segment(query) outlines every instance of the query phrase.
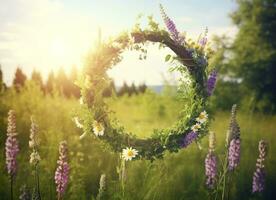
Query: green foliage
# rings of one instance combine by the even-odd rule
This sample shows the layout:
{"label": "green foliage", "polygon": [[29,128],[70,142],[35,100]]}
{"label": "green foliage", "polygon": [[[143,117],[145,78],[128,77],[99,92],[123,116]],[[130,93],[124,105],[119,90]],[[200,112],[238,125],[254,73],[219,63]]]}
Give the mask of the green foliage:
{"label": "green foliage", "polygon": [[[39,126],[39,137],[41,141],[40,150],[41,161],[40,172],[41,198],[51,200],[56,199],[54,176],[58,154],[58,147],[59,141],[67,139],[69,147],[70,181],[64,199],[90,199],[97,196],[99,189],[100,174],[105,173],[107,177],[107,199],[120,199],[120,191],[116,166],[118,166],[118,155],[105,150],[104,144],[90,136],[80,141],[79,137],[82,133],[75,125],[72,119],[72,109],[76,109],[79,103],[77,99],[68,99],[58,95],[44,95],[36,85],[28,82],[19,94],[14,90],[9,90],[2,94],[0,101],[0,156],[0,167],[3,173],[0,177],[0,193],[1,199],[9,199],[9,190],[8,177],[5,173],[4,145],[6,137],[7,113],[12,107],[16,112],[18,137],[20,145],[20,150],[18,160],[18,170],[15,185],[15,197],[19,197],[19,188],[26,183],[28,188],[34,186],[29,159],[30,150],[28,146],[30,123],[30,116],[34,115]],[[153,162],[142,160],[127,163],[125,190],[125,199],[137,200],[144,199],[168,200],[191,199],[207,199],[207,194],[204,185],[205,180],[204,173],[204,160],[206,153],[208,141],[206,137],[202,141],[203,152],[199,150],[194,143],[187,149],[180,150],[177,154],[165,154],[164,159]],[[251,177],[255,168],[258,141],[262,138],[270,142],[270,149],[267,160],[267,178],[265,194],[258,199],[272,199],[276,195],[274,189],[276,177],[275,162],[276,149],[273,145],[276,141],[274,135],[275,116],[253,115],[246,113],[239,113],[237,117],[241,127],[242,151],[239,175],[233,178],[233,182],[238,183],[232,186],[230,195],[236,199],[247,199],[254,198],[251,193]],[[107,99],[107,103],[116,114],[117,118],[125,124],[127,130],[139,134],[138,137],[148,137],[154,128],[166,128],[173,124],[177,119],[179,108],[186,104],[171,97],[159,95],[148,92],[136,96]],[[215,130],[217,134],[217,152],[223,152],[225,143],[225,135],[228,125],[230,116],[229,112],[220,112],[215,114],[215,119],[211,126],[211,130]],[[164,106],[164,115],[158,115],[160,106]]]}
{"label": "green foliage", "polygon": [[260,102],[260,104],[257,104],[257,109],[267,112],[276,112],[276,81],[275,77],[276,71],[275,64],[276,66],[276,17],[275,0],[258,0],[252,1],[242,0],[238,0],[238,9],[234,12],[231,15],[233,22],[238,26],[239,30],[234,42],[231,52],[233,57],[231,58],[230,63],[237,75],[243,79],[243,85],[249,89],[256,99],[257,103]]}

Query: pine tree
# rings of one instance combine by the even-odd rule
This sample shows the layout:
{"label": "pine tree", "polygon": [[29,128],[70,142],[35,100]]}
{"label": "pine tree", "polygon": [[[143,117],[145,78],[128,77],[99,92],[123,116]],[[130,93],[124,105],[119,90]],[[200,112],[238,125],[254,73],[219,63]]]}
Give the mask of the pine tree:
{"label": "pine tree", "polygon": [[18,90],[21,88],[19,87],[23,87],[25,82],[27,79],[27,77],[19,67],[17,67],[15,74],[15,76],[13,80],[13,86]]}
{"label": "pine tree", "polygon": [[41,72],[39,72],[35,70],[34,69],[31,76],[31,80],[35,82],[41,89],[42,90],[44,90],[44,87],[42,77],[40,73]]}
{"label": "pine tree", "polygon": [[0,66],[0,94],[4,89],[3,76],[1,65]]}
{"label": "pine tree", "polygon": [[134,81],[129,89],[129,96],[138,94],[138,89],[137,91],[135,84],[134,83]]}
{"label": "pine tree", "polygon": [[70,95],[72,95],[77,98],[81,97],[80,96],[80,91],[79,87],[75,84],[76,79],[77,81],[78,75],[78,71],[76,66],[74,65],[71,69],[69,80],[69,89],[68,87]]}
{"label": "pine tree", "polygon": [[65,95],[66,97],[70,97],[70,82],[63,68],[60,68],[57,75],[55,83],[56,83],[56,86],[58,90],[59,90],[61,94]]}
{"label": "pine tree", "polygon": [[147,88],[146,84],[144,83],[138,86],[138,93],[143,93],[141,94],[145,93],[145,92]]}
{"label": "pine tree", "polygon": [[52,94],[54,88],[55,78],[54,73],[55,72],[51,71],[48,76],[47,81],[45,87],[45,92],[49,94]]}
{"label": "pine tree", "polygon": [[129,92],[129,87],[126,82],[124,82],[122,87],[120,88],[118,92],[118,96],[123,96],[124,94],[128,94],[129,93],[128,90]]}

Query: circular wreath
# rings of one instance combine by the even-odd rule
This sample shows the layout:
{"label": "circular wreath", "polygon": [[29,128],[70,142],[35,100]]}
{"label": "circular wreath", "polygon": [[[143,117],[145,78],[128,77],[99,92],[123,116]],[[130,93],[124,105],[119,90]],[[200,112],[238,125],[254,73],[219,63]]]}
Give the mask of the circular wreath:
{"label": "circular wreath", "polygon": [[[128,150],[135,149],[135,151],[130,152],[131,156],[136,156],[135,159],[143,158],[152,160],[158,158],[162,158],[164,151],[176,152],[181,148],[188,146],[193,141],[199,141],[202,137],[208,133],[208,114],[207,101],[213,86],[209,85],[207,76],[208,56],[204,48],[206,41],[206,37],[201,37],[199,43],[189,42],[174,29],[176,27],[170,27],[171,24],[166,24],[170,32],[159,28],[158,24],[149,17],[149,28],[142,30],[138,24],[134,29],[128,33],[124,33],[115,38],[105,42],[98,42],[96,49],[88,58],[87,64],[84,68],[83,73],[78,83],[81,89],[81,108],[78,117],[75,119],[78,126],[83,129],[84,135],[90,133],[109,144],[112,149],[117,152],[121,152],[127,148]],[[122,53],[126,50],[137,50],[144,54],[139,58],[146,58],[147,51],[144,47],[149,43],[159,43],[161,47],[169,47],[176,55],[167,55],[164,60],[179,64],[172,69],[179,71],[185,80],[188,75],[191,81],[189,96],[189,105],[186,106],[186,110],[180,113],[180,118],[171,128],[154,131],[150,138],[138,138],[134,135],[128,132],[119,124],[117,120],[110,117],[111,112],[104,100],[103,95],[103,91],[109,86],[110,80],[107,74],[107,70],[111,68],[122,60]],[[187,91],[187,85],[185,81],[180,79],[179,90],[179,94],[184,96]],[[168,22],[169,18],[165,16]]]}

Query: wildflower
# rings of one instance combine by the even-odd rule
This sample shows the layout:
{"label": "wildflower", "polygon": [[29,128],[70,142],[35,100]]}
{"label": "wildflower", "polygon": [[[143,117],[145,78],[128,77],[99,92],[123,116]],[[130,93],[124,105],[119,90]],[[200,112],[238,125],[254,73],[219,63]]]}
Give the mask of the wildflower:
{"label": "wildflower", "polygon": [[217,72],[216,70],[212,70],[208,78],[207,83],[207,92],[208,96],[211,96],[214,90],[217,78]]}
{"label": "wildflower", "polygon": [[103,199],[104,193],[106,189],[106,175],[104,174],[102,174],[100,178],[99,187],[99,191],[97,197],[98,200]]}
{"label": "wildflower", "polygon": [[214,151],[215,147],[216,141],[215,133],[211,131],[209,137],[209,150]]}
{"label": "wildflower", "polygon": [[265,177],[264,164],[265,158],[267,154],[267,143],[263,140],[262,139],[259,143],[259,156],[256,163],[256,170],[253,175],[252,191],[253,193],[257,192],[261,192],[264,190],[265,182]]}
{"label": "wildflower", "polygon": [[104,134],[104,130],[105,130],[103,125],[100,123],[96,121],[94,121],[93,126],[93,131],[96,136],[103,136]]}
{"label": "wildflower", "polygon": [[38,151],[38,147],[39,143],[38,138],[38,126],[35,122],[32,116],[31,118],[31,123],[30,136],[29,147],[32,148],[32,152],[30,156],[30,163],[36,165],[38,164],[41,159],[39,154]]}
{"label": "wildflower", "polygon": [[238,138],[236,139],[232,139],[230,143],[228,155],[228,168],[231,172],[232,171],[238,166],[240,159],[240,139]]}
{"label": "wildflower", "polygon": [[201,125],[198,123],[197,123],[191,127],[191,130],[194,132],[198,132],[199,129],[201,129]]}
{"label": "wildflower", "polygon": [[176,26],[174,22],[169,18],[165,12],[165,11],[162,5],[160,3],[160,11],[165,24],[172,38],[177,44],[182,45],[184,42],[185,38],[182,34],[180,37],[180,35],[177,29],[176,30]]}
{"label": "wildflower", "polygon": [[231,113],[231,117],[230,121],[229,130],[228,130],[229,132],[227,138],[228,136],[227,140],[228,138],[227,142],[229,143],[233,138],[239,138],[240,136],[240,128],[238,122],[237,124],[236,115],[237,107],[235,103],[232,107]]}
{"label": "wildflower", "polygon": [[33,151],[30,156],[30,163],[35,165],[38,164],[41,159],[40,156],[37,151]]}
{"label": "wildflower", "polygon": [[182,142],[181,146],[184,148],[185,148],[190,144],[197,138],[198,134],[196,132],[192,131],[187,134],[185,136]]}
{"label": "wildflower", "polygon": [[209,151],[206,157],[205,162],[205,170],[206,180],[206,184],[209,189],[211,189],[213,188],[216,181],[217,171],[217,161],[216,157],[214,153],[215,147],[215,140],[216,142],[215,134],[214,132],[210,132],[209,139]]}
{"label": "wildflower", "polygon": [[236,117],[236,105],[233,105],[232,107],[230,124],[229,127],[227,134],[226,146],[229,147],[228,150],[228,168],[231,172],[232,171],[238,166],[240,159],[240,142],[241,144],[240,135],[240,128],[237,122]]}
{"label": "wildflower", "polygon": [[206,180],[206,184],[208,188],[212,189],[214,186],[216,180],[217,170],[217,162],[216,157],[212,151],[209,151],[206,157],[205,162],[205,174],[207,179]]}
{"label": "wildflower", "polygon": [[78,128],[83,128],[83,123],[82,125],[79,121],[79,118],[78,117],[74,117],[73,119],[75,123]]}
{"label": "wildflower", "polygon": [[203,113],[202,111],[196,119],[196,121],[200,123],[201,124],[205,123],[206,122],[208,118],[208,113],[207,115],[206,111],[203,111]]}
{"label": "wildflower", "polygon": [[68,150],[66,141],[61,141],[59,147],[59,158],[57,162],[58,166],[55,173],[55,180],[56,186],[57,184],[56,190],[58,194],[58,199],[60,199],[64,193],[66,189],[68,183],[69,173],[69,165],[67,159]]}
{"label": "wildflower", "polygon": [[206,27],[205,31],[204,36],[199,38],[198,43],[201,47],[202,48],[204,48],[206,46],[207,42],[207,38],[208,28]]}
{"label": "wildflower", "polygon": [[128,160],[130,161],[138,155],[138,151],[137,150],[132,148],[133,147],[128,147],[124,149],[123,148],[122,156],[125,161],[129,161]]}
{"label": "wildflower", "polygon": [[16,138],[17,133],[16,130],[16,123],[15,112],[12,110],[10,110],[8,114],[8,118],[7,137],[5,145],[6,164],[6,165],[8,173],[12,178],[15,175],[17,166],[16,159],[16,157],[19,151],[18,142]]}

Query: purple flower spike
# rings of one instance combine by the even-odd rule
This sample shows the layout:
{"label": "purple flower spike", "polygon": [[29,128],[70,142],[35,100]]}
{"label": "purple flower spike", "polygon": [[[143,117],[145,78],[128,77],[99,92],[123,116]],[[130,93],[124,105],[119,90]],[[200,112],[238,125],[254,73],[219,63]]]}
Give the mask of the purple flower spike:
{"label": "purple flower spike", "polygon": [[181,147],[185,148],[189,145],[197,138],[198,134],[196,132],[192,131],[190,132],[186,135],[184,137],[182,141]]}
{"label": "purple flower spike", "polygon": [[59,158],[57,162],[58,166],[55,173],[55,180],[56,186],[57,184],[56,190],[58,194],[58,199],[60,199],[64,193],[66,189],[68,183],[69,175],[69,165],[67,159],[68,150],[66,141],[62,141],[61,143],[60,141],[59,152]]}
{"label": "purple flower spike", "polygon": [[202,37],[198,40],[198,44],[203,48],[206,46],[207,42],[207,37],[208,29],[206,26],[206,29],[203,37]]}
{"label": "purple flower spike", "polygon": [[12,110],[10,110],[8,114],[8,120],[7,137],[5,145],[6,164],[6,165],[8,173],[12,178],[16,174],[16,170],[17,166],[16,157],[19,151],[18,140],[17,142],[16,135],[17,135],[16,128],[16,123],[15,112]]}
{"label": "purple flower spike", "polygon": [[267,143],[263,140],[262,139],[259,143],[259,156],[256,163],[256,170],[253,175],[252,191],[253,193],[257,192],[261,192],[264,190],[265,182],[265,178],[264,163],[267,152]]}
{"label": "purple flower spike", "polygon": [[162,5],[160,3],[160,11],[165,24],[168,30],[169,31],[172,38],[177,44],[182,45],[184,43],[185,37],[181,36],[180,35],[178,31],[174,22],[169,18],[165,12],[165,11]]}
{"label": "purple flower spike", "polygon": [[208,96],[211,96],[214,90],[217,78],[217,71],[215,70],[213,70],[210,74],[207,81],[207,90]]}
{"label": "purple flower spike", "polygon": [[214,186],[216,181],[217,169],[217,163],[216,156],[212,153],[214,152],[210,151],[209,152],[206,157],[205,162],[205,168],[206,182],[206,186],[210,189],[212,189]]}
{"label": "purple flower spike", "polygon": [[228,155],[228,167],[229,171],[233,171],[238,165],[240,160],[240,139],[238,138],[234,139],[232,139],[230,143]]}

